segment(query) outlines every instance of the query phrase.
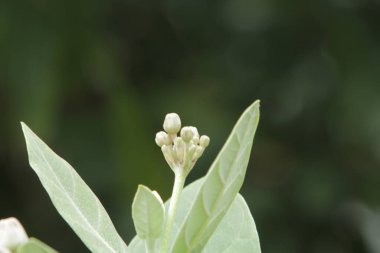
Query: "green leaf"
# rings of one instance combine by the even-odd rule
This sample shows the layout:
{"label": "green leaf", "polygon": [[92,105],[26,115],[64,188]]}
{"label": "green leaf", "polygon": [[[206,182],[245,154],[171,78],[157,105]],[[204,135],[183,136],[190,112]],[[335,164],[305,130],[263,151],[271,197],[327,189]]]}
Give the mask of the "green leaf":
{"label": "green leaf", "polygon": [[156,239],[160,235],[162,230],[164,218],[164,205],[162,200],[159,195],[155,191],[151,191],[147,186],[139,185],[132,206],[132,216],[137,234],[141,239],[149,239],[147,240]]}
{"label": "green leaf", "polygon": [[35,238],[30,238],[26,243],[17,248],[17,253],[58,253],[58,252],[42,242]]}
{"label": "green leaf", "polygon": [[[251,215],[248,207],[243,198],[240,194],[238,194],[230,207],[203,249],[200,253],[238,253],[261,253],[259,239],[254,221]],[[178,214],[175,219],[175,227],[181,223],[186,214],[186,210],[190,209],[192,203],[204,180],[203,178],[189,185],[184,189],[179,201]],[[137,235],[130,243],[129,248],[132,253],[146,253],[143,239],[142,241]],[[156,253],[160,244],[156,244]],[[167,207],[168,202],[166,204]]]}
{"label": "green leaf", "polygon": [[110,218],[99,200],[73,168],[73,167],[56,154],[36,135],[32,131],[26,124],[22,123],[22,127],[26,141],[28,152],[30,165],[37,174],[43,186],[48,193],[55,207],[61,215],[91,251],[95,253],[118,253],[127,252],[127,247],[125,243],[118,234]]}
{"label": "green leaf", "polygon": [[203,253],[213,253],[217,252],[224,253],[261,253],[259,238],[257,232],[255,223],[251,214],[249,208],[244,199],[239,193],[234,200],[233,203],[220,223],[214,233],[210,238],[202,252]]}
{"label": "green leaf", "polygon": [[[237,195],[242,185],[249,159],[251,149],[259,118],[259,101],[256,101],[244,112],[236,124],[225,144],[205,177],[194,186],[192,186],[190,195],[184,193],[190,191],[187,186],[180,198],[171,239],[171,253],[193,253],[204,252],[206,246],[211,239],[217,235],[214,234],[224,232],[225,227],[219,230],[220,224],[234,200],[239,210],[248,210],[241,206],[242,202],[236,202]],[[247,214],[239,218],[245,218],[249,220],[242,220],[244,226],[249,226],[244,230],[251,231],[247,233],[251,240],[258,243],[257,233],[254,224],[248,222],[253,219]],[[135,238],[130,246],[133,250],[140,245],[139,240]],[[140,249],[132,251],[137,253],[144,252]],[[227,220],[224,224],[228,224],[231,221]],[[231,237],[235,236],[227,232]],[[234,252],[245,252],[238,250]]]}
{"label": "green leaf", "polygon": [[199,190],[189,212],[180,226],[179,232],[174,240],[174,245],[171,252],[176,253],[201,252],[212,234],[219,224],[242,186],[251,151],[253,140],[259,120],[259,101],[256,101],[249,107],[243,113],[234,127],[230,135],[211,167],[206,176],[204,181]]}

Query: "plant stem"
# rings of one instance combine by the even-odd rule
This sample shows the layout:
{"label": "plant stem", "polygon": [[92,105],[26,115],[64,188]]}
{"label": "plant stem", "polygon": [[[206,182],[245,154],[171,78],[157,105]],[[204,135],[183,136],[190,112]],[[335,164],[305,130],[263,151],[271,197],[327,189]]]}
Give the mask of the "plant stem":
{"label": "plant stem", "polygon": [[168,253],[169,248],[169,241],[173,226],[175,216],[178,204],[178,201],[181,193],[183,189],[186,177],[182,172],[182,168],[178,168],[177,174],[176,172],[175,175],[175,179],[172,194],[170,201],[168,212],[166,218],[165,226],[161,244],[160,253]]}
{"label": "plant stem", "polygon": [[146,250],[147,253],[154,253],[155,240],[153,239],[149,239],[149,238],[145,240],[145,244]]}

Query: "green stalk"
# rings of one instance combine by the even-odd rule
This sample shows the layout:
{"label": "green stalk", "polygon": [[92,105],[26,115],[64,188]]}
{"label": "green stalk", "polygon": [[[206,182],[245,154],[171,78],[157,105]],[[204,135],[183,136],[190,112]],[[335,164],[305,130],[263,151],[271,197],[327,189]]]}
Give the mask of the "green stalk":
{"label": "green stalk", "polygon": [[169,241],[173,226],[175,216],[178,205],[178,201],[181,193],[184,187],[184,185],[186,177],[183,172],[182,168],[178,168],[177,174],[176,172],[175,175],[175,179],[172,194],[170,201],[168,212],[166,218],[165,226],[160,249],[160,253],[168,253],[169,247]]}
{"label": "green stalk", "polygon": [[145,244],[146,252],[149,253],[154,253],[155,239],[149,239],[149,238],[145,240]]}

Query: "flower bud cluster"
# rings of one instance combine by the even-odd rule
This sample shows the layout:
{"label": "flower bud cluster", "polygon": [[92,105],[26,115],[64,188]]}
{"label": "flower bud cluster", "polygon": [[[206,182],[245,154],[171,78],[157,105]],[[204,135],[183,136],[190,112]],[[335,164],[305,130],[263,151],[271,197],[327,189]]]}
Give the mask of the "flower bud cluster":
{"label": "flower bud cluster", "polygon": [[181,121],[179,116],[175,113],[171,113],[166,115],[163,126],[164,130],[157,133],[155,139],[156,143],[161,149],[168,164],[175,173],[181,173],[188,174],[204,151],[209,144],[210,138],[205,135],[200,136],[196,127],[190,126],[186,126],[181,129]]}

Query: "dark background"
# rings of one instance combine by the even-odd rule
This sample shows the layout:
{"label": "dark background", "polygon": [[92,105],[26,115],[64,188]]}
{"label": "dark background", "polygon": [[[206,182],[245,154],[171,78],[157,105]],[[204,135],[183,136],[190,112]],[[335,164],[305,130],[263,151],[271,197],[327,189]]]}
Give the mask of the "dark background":
{"label": "dark background", "polygon": [[0,5],[0,217],[17,216],[24,225],[28,233],[43,240],[62,252],[88,252],[55,210],[27,161],[26,150],[19,122],[24,121],[59,154],[70,162],[101,199],[121,235],[129,242],[135,233],[131,221],[130,205],[138,183],[157,189],[166,200],[170,195],[173,176],[154,141],[155,132],[161,130],[164,114],[174,111],[181,115],[184,125],[196,125],[201,133],[211,136],[211,144],[193,171],[188,182],[204,175],[242,111],[256,99],[262,99],[261,120],[254,144],[252,157],[242,191],[248,202],[256,221],[264,253],[341,253],[379,253],[380,215],[380,62],[380,0],[324,0],[318,1],[282,0],[113,0],[105,1],[1,0]]}

